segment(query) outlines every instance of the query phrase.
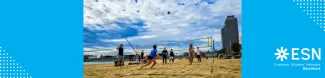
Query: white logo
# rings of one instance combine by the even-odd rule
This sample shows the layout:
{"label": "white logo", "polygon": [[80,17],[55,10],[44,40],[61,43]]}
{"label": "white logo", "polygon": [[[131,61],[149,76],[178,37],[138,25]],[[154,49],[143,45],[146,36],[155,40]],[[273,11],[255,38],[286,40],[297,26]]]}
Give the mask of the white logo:
{"label": "white logo", "polygon": [[288,52],[287,54],[287,49],[285,47],[285,50],[282,46],[279,50],[279,48],[275,49],[277,50],[277,53],[274,54],[277,55],[277,58],[275,59],[279,60],[279,58],[282,62],[284,60],[282,59],[287,59],[287,57],[286,56],[290,54]]}
{"label": "white logo", "polygon": [[289,55],[291,55],[291,59],[290,60],[315,60],[316,57],[317,60],[321,60],[321,48],[293,48],[289,49],[289,53],[288,51],[287,53],[288,49],[283,47],[282,47],[281,46],[279,50],[279,48],[275,49],[278,51],[274,54],[278,57],[276,57],[277,60],[281,59],[279,60],[282,61],[289,59],[286,57]]}

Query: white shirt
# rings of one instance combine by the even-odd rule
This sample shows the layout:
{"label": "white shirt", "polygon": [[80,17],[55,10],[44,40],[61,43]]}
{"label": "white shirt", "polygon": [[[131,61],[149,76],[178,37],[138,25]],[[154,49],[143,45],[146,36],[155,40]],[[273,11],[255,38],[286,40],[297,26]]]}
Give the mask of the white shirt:
{"label": "white shirt", "polygon": [[196,51],[197,55],[200,55],[202,53],[200,52],[202,51],[198,50]]}

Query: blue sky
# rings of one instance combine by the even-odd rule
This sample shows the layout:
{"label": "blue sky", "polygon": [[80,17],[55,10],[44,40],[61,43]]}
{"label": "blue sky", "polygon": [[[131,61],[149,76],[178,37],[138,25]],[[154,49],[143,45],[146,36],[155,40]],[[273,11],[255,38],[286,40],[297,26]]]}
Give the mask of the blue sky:
{"label": "blue sky", "polygon": [[[212,36],[215,41],[216,48],[221,48],[221,39],[220,30],[224,24],[224,21],[227,15],[234,15],[238,18],[239,22],[239,30],[241,33],[241,0],[97,0],[84,0],[84,50],[92,50],[99,49],[116,48],[119,44],[123,44],[127,47],[125,50],[126,54],[133,54],[134,52],[128,44],[124,38],[126,37],[130,41],[133,46],[139,45],[150,44],[157,44],[165,42],[170,42],[181,41],[191,39],[195,39],[204,37],[208,36]],[[207,45],[206,40],[198,40],[198,41],[169,45],[164,45],[159,47],[164,47],[176,49],[184,49],[188,48],[188,44],[192,43],[195,46],[203,46]],[[102,51],[100,52],[94,52],[90,54],[102,55],[115,55],[117,51]],[[152,47],[140,47],[146,50]],[[169,10],[171,14],[166,14]],[[206,51],[207,49],[201,49]]]}

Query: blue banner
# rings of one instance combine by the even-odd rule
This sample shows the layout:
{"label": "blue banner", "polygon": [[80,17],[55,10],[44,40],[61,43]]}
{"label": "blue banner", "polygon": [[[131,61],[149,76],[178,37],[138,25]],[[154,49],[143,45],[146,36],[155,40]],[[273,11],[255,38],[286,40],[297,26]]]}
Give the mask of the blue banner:
{"label": "blue banner", "polygon": [[243,14],[243,48],[242,77],[245,78],[325,78],[324,71],[324,56],[325,42],[325,28],[325,22],[324,18],[325,14],[324,5],[325,2],[321,0],[254,0],[243,1]]}
{"label": "blue banner", "polygon": [[0,2],[0,22],[1,20],[0,29],[0,65],[0,77],[3,78],[83,78],[83,69],[83,48],[83,10],[83,4],[82,0],[57,0],[53,1],[35,0],[4,0]]}

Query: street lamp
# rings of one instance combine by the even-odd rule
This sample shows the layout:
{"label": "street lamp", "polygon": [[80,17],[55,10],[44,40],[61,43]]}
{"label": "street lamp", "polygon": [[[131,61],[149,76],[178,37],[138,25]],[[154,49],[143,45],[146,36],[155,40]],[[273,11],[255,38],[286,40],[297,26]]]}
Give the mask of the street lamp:
{"label": "street lamp", "polygon": [[229,53],[231,53],[231,41],[229,41]]}

